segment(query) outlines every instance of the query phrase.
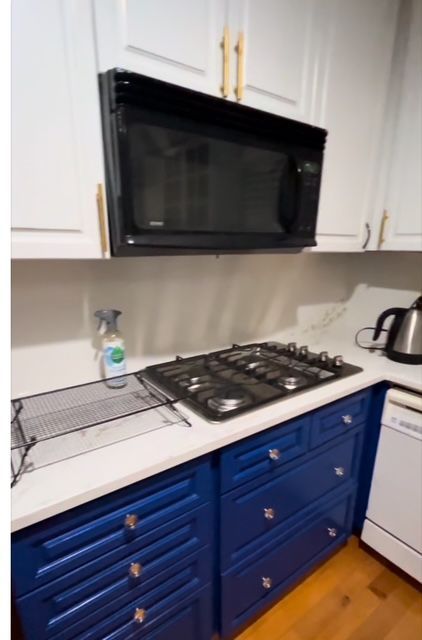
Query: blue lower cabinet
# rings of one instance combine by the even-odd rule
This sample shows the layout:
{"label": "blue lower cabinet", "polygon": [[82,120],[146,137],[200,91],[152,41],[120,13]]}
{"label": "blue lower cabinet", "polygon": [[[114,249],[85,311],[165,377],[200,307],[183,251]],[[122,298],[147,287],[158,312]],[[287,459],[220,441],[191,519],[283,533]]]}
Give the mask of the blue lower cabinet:
{"label": "blue lower cabinet", "polygon": [[257,614],[280,598],[284,591],[293,585],[338,546],[346,541],[351,529],[355,493],[354,489],[350,493],[338,492],[335,500],[328,501],[309,517],[278,539],[275,539],[258,553],[251,556],[244,562],[222,575],[221,582],[221,632],[223,636],[229,636],[246,624]]}
{"label": "blue lower cabinet", "polygon": [[210,501],[213,497],[210,461],[206,458],[182,466],[115,492],[32,526],[14,534],[12,540],[13,586],[16,597],[79,569],[83,578],[86,565],[98,560],[98,571],[110,565],[106,554],[114,553],[114,559],[126,557],[131,549],[135,550],[137,538]]}
{"label": "blue lower cabinet", "polygon": [[126,575],[107,582],[107,576],[102,576],[102,588],[94,583],[89,591],[90,584],[83,585],[68,592],[54,594],[52,588],[44,587],[18,599],[16,603],[25,633],[28,640],[83,640],[124,639],[137,632],[141,638],[160,621],[165,621],[171,609],[192,596],[211,582],[211,553],[208,547],[175,564],[163,572],[143,577],[141,572],[138,578]]}
{"label": "blue lower cabinet", "polygon": [[221,566],[223,571],[257,550],[283,528],[289,525],[288,520],[303,509],[330,492],[345,485],[357,475],[360,451],[361,431],[355,431],[354,435],[345,439],[304,463],[297,466],[273,480],[262,484],[254,482],[234,490],[224,496],[221,501]]}

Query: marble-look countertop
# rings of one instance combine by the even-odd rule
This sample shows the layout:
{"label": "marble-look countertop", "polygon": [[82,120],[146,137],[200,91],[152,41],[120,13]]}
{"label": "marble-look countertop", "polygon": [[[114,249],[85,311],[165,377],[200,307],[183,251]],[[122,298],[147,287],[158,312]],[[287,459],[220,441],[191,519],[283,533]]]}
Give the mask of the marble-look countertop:
{"label": "marble-look countertop", "polygon": [[[143,434],[24,474],[12,491],[12,531],[18,530],[126,486],[228,445],[232,443],[382,381],[388,381],[396,385],[422,392],[422,366],[411,366],[392,362],[384,356],[360,349],[344,339],[325,336],[323,344],[311,344],[310,349],[314,351],[327,350],[332,354],[341,353],[347,361],[363,368],[363,372],[276,402],[219,424],[211,424],[179,404],[179,409],[189,418],[192,427],[173,425]],[[121,420],[136,422],[140,418],[135,415]],[[117,428],[121,421],[113,421]]]}

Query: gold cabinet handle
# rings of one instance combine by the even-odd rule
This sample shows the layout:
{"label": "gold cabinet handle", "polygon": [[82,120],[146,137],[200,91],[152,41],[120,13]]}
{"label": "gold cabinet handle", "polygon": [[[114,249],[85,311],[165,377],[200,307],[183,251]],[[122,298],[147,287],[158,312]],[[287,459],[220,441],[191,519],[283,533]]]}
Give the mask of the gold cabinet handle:
{"label": "gold cabinet handle", "polygon": [[145,609],[140,608],[136,608],[133,618],[136,623],[141,624],[143,623],[146,617],[147,613]]}
{"label": "gold cabinet handle", "polygon": [[125,516],[124,524],[125,528],[129,530],[134,530],[136,527],[138,523],[139,519],[137,515],[135,514],[129,514]]}
{"label": "gold cabinet handle", "polygon": [[222,93],[223,97],[228,97],[230,90],[229,73],[230,75],[230,35],[228,27],[224,27],[224,31],[222,44],[223,48],[223,78]]}
{"label": "gold cabinet handle", "polygon": [[376,248],[380,249],[384,243],[385,241],[385,229],[387,222],[389,218],[388,212],[384,209],[380,228],[378,247]]}
{"label": "gold cabinet handle", "polygon": [[240,32],[237,46],[238,60],[237,75],[237,79],[236,96],[238,101],[242,101],[244,94],[244,36],[243,32]]}
{"label": "gold cabinet handle", "polygon": [[101,249],[104,257],[109,251],[107,233],[106,216],[105,199],[104,188],[103,184],[97,184],[97,192],[96,196],[100,230]]}
{"label": "gold cabinet handle", "polygon": [[142,572],[143,569],[141,564],[139,563],[131,563],[130,567],[129,568],[129,576],[132,578],[138,578],[141,576]]}

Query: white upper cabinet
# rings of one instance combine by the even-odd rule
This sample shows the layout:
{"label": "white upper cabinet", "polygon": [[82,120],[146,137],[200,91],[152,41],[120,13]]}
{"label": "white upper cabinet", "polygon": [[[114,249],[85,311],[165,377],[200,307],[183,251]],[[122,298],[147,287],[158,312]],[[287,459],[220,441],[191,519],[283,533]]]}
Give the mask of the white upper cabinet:
{"label": "white upper cabinet", "polygon": [[378,170],[377,164],[383,115],[385,106],[392,59],[398,4],[398,0],[328,0],[327,18],[329,22],[329,35],[326,42],[327,61],[323,66],[324,72],[320,80],[323,87],[322,107],[316,123],[328,129],[328,134],[325,153],[317,230],[317,250],[352,251],[361,251],[367,239],[367,227]]}
{"label": "white upper cabinet", "polygon": [[387,250],[422,250],[422,0],[407,0],[402,4],[401,21],[401,29],[396,47],[396,60],[390,98],[391,111],[387,120],[387,127],[392,134],[389,141],[386,130],[387,145],[384,149],[384,157],[388,159],[383,201],[379,203],[377,212],[378,222],[373,248]]}
{"label": "white upper cabinet", "polygon": [[313,101],[318,88],[316,83],[320,50],[320,45],[323,40],[323,23],[317,24],[316,12],[319,3],[311,0],[229,0],[229,22],[236,45],[236,59],[233,68],[234,75],[233,80],[237,99],[246,105],[298,120],[311,122]]}
{"label": "white upper cabinet", "polygon": [[104,182],[101,133],[93,32],[90,8],[86,0],[15,0],[12,4],[12,258],[98,258],[103,256],[96,199],[97,184]]}
{"label": "white upper cabinet", "polygon": [[222,43],[225,21],[225,0],[128,0],[124,2],[115,0],[94,0],[99,65],[101,72],[116,67],[132,71],[213,95],[222,95],[223,57]]}

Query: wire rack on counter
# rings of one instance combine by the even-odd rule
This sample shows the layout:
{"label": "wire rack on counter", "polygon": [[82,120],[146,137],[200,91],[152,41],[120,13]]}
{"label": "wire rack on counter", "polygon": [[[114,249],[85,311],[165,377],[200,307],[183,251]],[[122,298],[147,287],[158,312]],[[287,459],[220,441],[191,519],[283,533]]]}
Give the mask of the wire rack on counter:
{"label": "wire rack on counter", "polygon": [[176,401],[169,398],[150,385],[141,372],[123,376],[124,386],[113,388],[103,380],[40,394],[12,400],[11,433],[12,465],[12,486],[16,483],[22,473],[76,455],[130,438],[149,431],[176,424],[190,426],[189,422],[172,404]]}

